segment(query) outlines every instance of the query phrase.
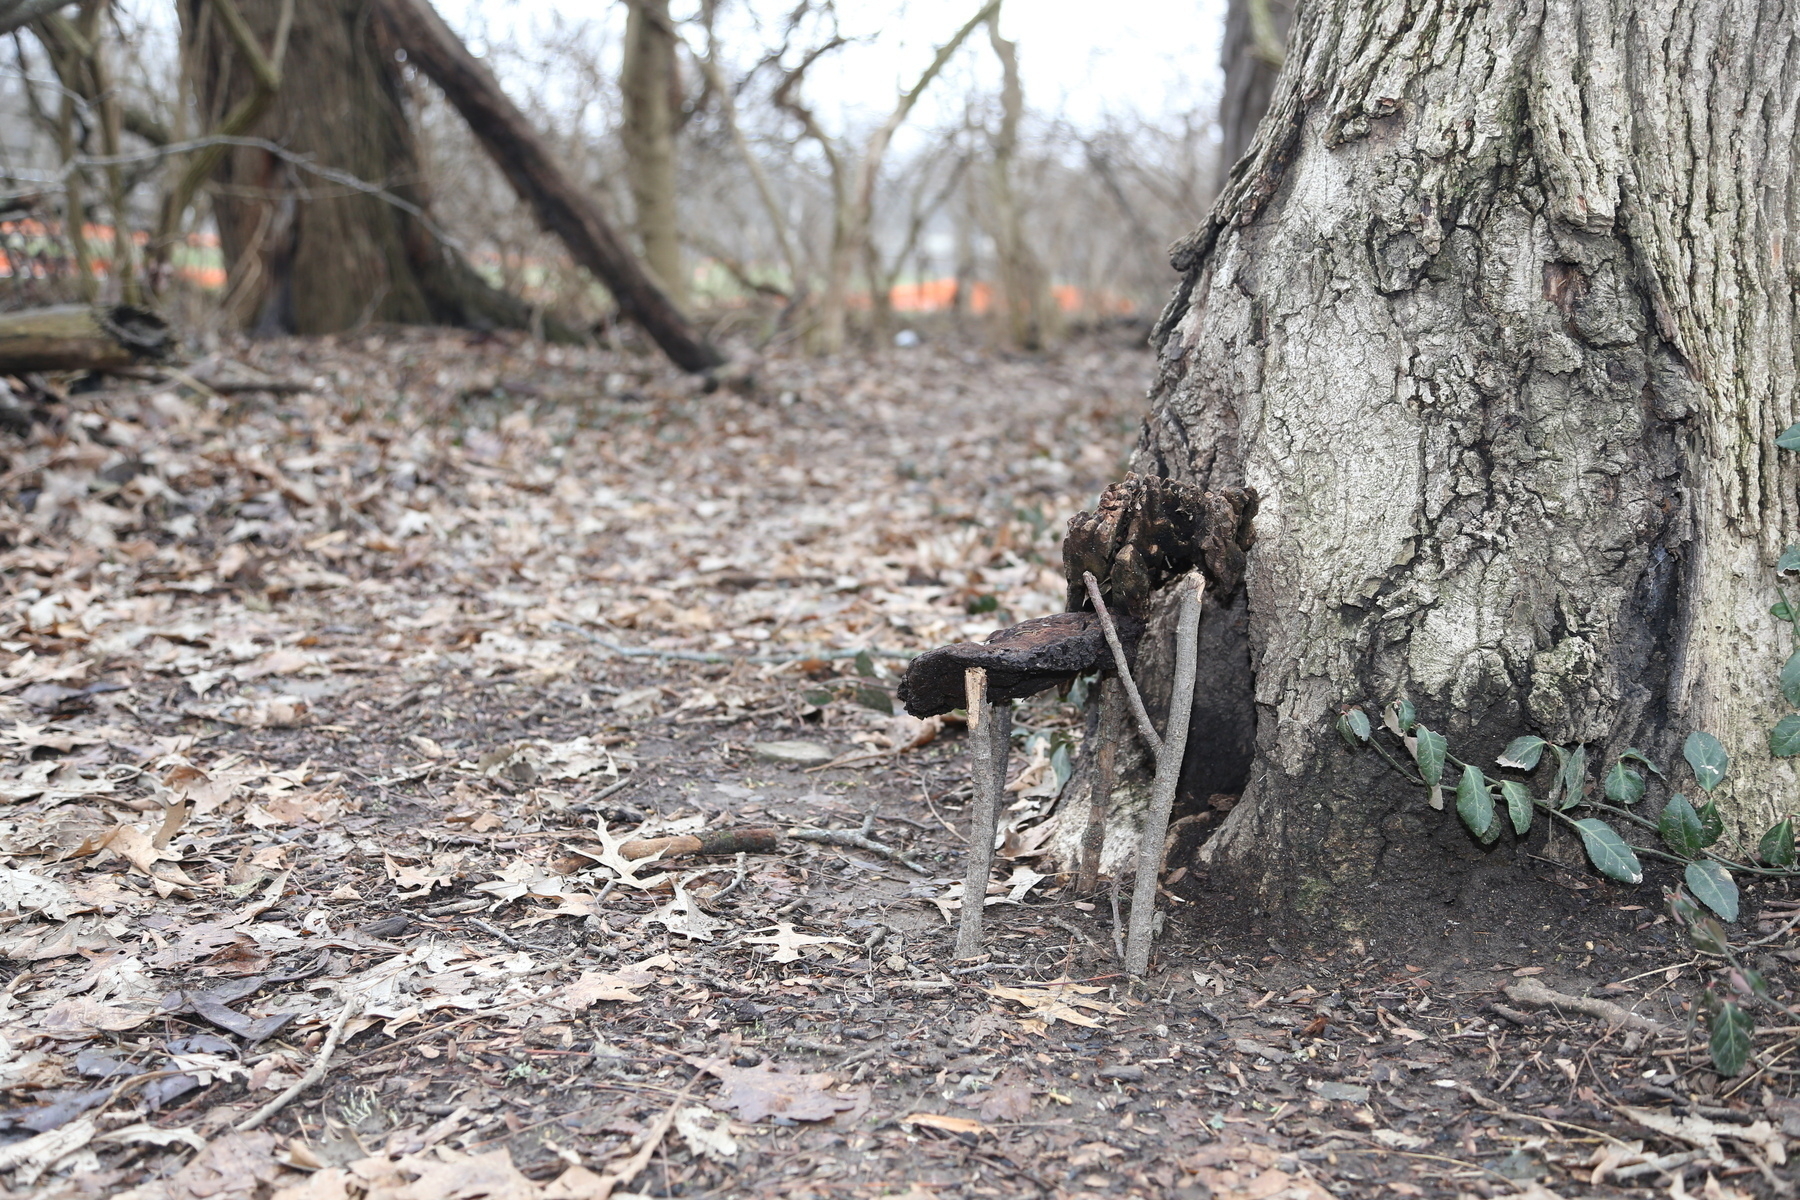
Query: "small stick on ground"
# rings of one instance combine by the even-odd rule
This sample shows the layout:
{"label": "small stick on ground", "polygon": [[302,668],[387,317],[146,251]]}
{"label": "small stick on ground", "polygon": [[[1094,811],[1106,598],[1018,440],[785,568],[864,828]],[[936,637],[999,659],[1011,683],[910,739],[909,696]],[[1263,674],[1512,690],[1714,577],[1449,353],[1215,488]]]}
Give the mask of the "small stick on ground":
{"label": "small stick on ground", "polygon": [[1167,733],[1158,749],[1151,799],[1140,844],[1128,931],[1124,967],[1129,976],[1142,977],[1148,970],[1154,931],[1155,901],[1168,826],[1184,756],[1197,669],[1198,633],[1206,579],[1196,571],[1182,587],[1176,634],[1176,663],[1168,710]]}
{"label": "small stick on ground", "polygon": [[986,669],[972,667],[965,672],[965,695],[969,724],[973,793],[968,860],[955,956],[964,960],[983,954],[983,925],[986,890],[994,853],[993,843],[1000,797],[1003,793],[1011,730],[1011,702],[995,705],[988,700]]}
{"label": "small stick on ground", "polygon": [[1505,988],[1506,995],[1515,1002],[1535,1007],[1557,1007],[1599,1018],[1615,1025],[1652,1034],[1667,1032],[1667,1026],[1651,1017],[1627,1009],[1615,1003],[1600,999],[1568,995],[1548,988],[1534,980],[1526,980]]}
{"label": "small stick on ground", "polygon": [[1122,642],[1101,594],[1100,587],[1092,572],[1083,572],[1083,579],[1099,620],[1141,737],[1153,754],[1160,753],[1162,742],[1152,723],[1130,670]]}
{"label": "small stick on ground", "polygon": [[236,1132],[248,1132],[257,1129],[289,1103],[324,1077],[348,1021],[360,1007],[356,1000],[350,998],[345,1004],[332,1025],[313,1065],[304,1076],[237,1126]]}
{"label": "small stick on ground", "polygon": [[875,821],[874,814],[866,815],[860,830],[790,829],[787,835],[790,839],[860,849],[898,863],[919,874],[930,874],[928,870],[900,852],[870,837]]}

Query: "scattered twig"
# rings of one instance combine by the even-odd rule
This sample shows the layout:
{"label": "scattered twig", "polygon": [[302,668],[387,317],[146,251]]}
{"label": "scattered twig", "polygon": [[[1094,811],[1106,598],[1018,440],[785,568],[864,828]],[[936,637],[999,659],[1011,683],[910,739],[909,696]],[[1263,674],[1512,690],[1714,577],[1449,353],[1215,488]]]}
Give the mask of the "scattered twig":
{"label": "scattered twig", "polygon": [[1124,963],[1127,974],[1140,977],[1148,970],[1154,931],[1155,900],[1168,825],[1185,752],[1197,668],[1198,632],[1205,586],[1205,576],[1196,571],[1182,586],[1176,633],[1176,667],[1168,705],[1167,733],[1159,746],[1149,808],[1141,836]]}
{"label": "scattered twig", "polygon": [[798,828],[791,829],[786,833],[790,839],[864,850],[898,863],[921,875],[931,874],[926,868],[909,858],[902,852],[877,841],[869,836],[874,826],[874,816],[869,814],[859,830],[827,830]]}
{"label": "scattered twig", "polygon": [[994,837],[998,808],[1004,791],[1005,775],[1011,732],[1011,701],[995,705],[989,698],[986,669],[977,667],[965,671],[965,699],[968,716],[972,779],[974,784],[967,866],[955,954],[958,959],[970,959],[982,953],[985,897],[994,854]]}
{"label": "scattered twig", "polygon": [[958,840],[967,843],[967,837],[962,833],[937,810],[924,776],[922,771],[919,776],[922,795],[930,812],[943,828]]}
{"label": "scattered twig", "polygon": [[676,1115],[687,1100],[693,1085],[691,1080],[669,1107],[647,1131],[638,1149],[617,1170],[604,1172],[596,1182],[594,1195],[600,1200],[610,1197],[616,1188],[629,1183],[643,1171],[659,1147],[675,1119]]}
{"label": "scattered twig", "polygon": [[634,774],[620,779],[604,788],[585,801],[585,805],[594,805],[620,792],[633,785],[638,780]]}
{"label": "scattered twig", "polygon": [[345,1027],[360,1006],[356,999],[348,999],[330,1029],[313,1065],[300,1079],[235,1127],[237,1132],[247,1132],[257,1129],[294,1099],[325,1076]]}
{"label": "scattered twig", "polygon": [[1099,618],[1105,638],[1112,653],[1117,671],[1141,737],[1154,755],[1160,753],[1162,741],[1149,717],[1130,669],[1123,645],[1103,598],[1097,581],[1091,572],[1084,572],[1083,577],[1089,596]]}
{"label": "scattered twig", "polygon": [[1111,881],[1110,899],[1112,922],[1112,934],[1116,958],[1121,962],[1125,960],[1126,948],[1120,902],[1121,898],[1121,875],[1115,874]]}
{"label": "scattered twig", "polygon": [[1667,1032],[1667,1027],[1654,1019],[1631,1011],[1615,1003],[1601,999],[1573,996],[1552,990],[1534,980],[1526,980],[1505,988],[1506,995],[1517,1003],[1538,1007],[1555,1006],[1603,1019],[1613,1024],[1652,1034]]}
{"label": "scattered twig", "polygon": [[523,943],[486,921],[476,918],[470,918],[469,923],[498,938],[505,943],[516,948],[523,948]]}
{"label": "scattered twig", "polygon": [[747,853],[740,850],[736,855],[735,862],[735,873],[733,879],[724,887],[708,899],[709,903],[715,904],[735,892],[743,883],[746,877],[747,863]]}

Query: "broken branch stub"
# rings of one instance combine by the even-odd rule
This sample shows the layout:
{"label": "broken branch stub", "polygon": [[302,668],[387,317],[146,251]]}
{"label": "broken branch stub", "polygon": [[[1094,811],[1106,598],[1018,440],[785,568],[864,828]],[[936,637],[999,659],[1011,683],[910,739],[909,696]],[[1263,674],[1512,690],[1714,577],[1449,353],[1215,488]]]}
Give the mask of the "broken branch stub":
{"label": "broken branch stub", "polygon": [[1254,488],[1228,488],[1210,491],[1173,480],[1129,474],[1106,489],[1094,509],[1073,516],[1062,549],[1066,573],[1068,609],[1079,612],[1089,605],[1082,574],[1092,572],[1110,602],[1141,619],[1152,593],[1187,571],[1199,569],[1220,600],[1228,600],[1242,581],[1246,552],[1254,542],[1252,524],[1259,502]]}
{"label": "broken branch stub", "polygon": [[[1112,658],[1098,617],[1092,612],[1067,612],[1024,622],[995,632],[983,643],[958,643],[929,650],[912,660],[896,692],[908,713],[919,718],[943,714],[964,707],[965,672],[979,667],[987,672],[987,699],[997,704],[1025,698],[1051,687],[1067,683],[1080,674],[1111,666]],[[1142,630],[1141,622],[1123,614],[1115,614],[1117,629],[1125,646],[1132,651]]]}

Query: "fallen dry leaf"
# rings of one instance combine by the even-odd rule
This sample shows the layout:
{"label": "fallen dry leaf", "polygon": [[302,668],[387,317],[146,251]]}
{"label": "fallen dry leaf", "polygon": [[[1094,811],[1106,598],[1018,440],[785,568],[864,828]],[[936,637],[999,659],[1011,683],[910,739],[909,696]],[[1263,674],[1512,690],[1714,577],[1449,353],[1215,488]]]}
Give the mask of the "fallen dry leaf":
{"label": "fallen dry leaf", "polygon": [[1087,998],[1107,990],[1101,987],[1066,983],[1054,983],[1041,987],[994,986],[988,989],[989,994],[1028,1006],[1035,1018],[1047,1026],[1060,1019],[1068,1023],[1098,1029],[1100,1022],[1081,1010],[1116,1016],[1124,1011],[1113,1005]]}
{"label": "fallen dry leaf", "polygon": [[764,931],[764,936],[747,937],[743,939],[746,944],[775,946],[776,950],[769,960],[776,963],[790,963],[801,959],[801,950],[808,946],[829,944],[852,945],[856,943],[844,938],[803,934],[796,931],[791,923],[783,921],[777,923],[773,930]]}
{"label": "fallen dry leaf", "polygon": [[740,1119],[747,1122],[756,1122],[772,1116],[781,1116],[798,1121],[817,1121],[829,1119],[837,1113],[856,1108],[866,1101],[866,1092],[845,1096],[829,1090],[836,1081],[830,1073],[789,1072],[766,1060],[752,1068],[739,1068],[722,1059],[690,1059],[690,1064],[716,1076],[724,1086],[713,1104],[735,1109]]}
{"label": "fallen dry leaf", "polygon": [[978,1134],[986,1130],[987,1126],[979,1120],[948,1115],[915,1112],[900,1118],[900,1123],[924,1126],[954,1133],[969,1133]]}

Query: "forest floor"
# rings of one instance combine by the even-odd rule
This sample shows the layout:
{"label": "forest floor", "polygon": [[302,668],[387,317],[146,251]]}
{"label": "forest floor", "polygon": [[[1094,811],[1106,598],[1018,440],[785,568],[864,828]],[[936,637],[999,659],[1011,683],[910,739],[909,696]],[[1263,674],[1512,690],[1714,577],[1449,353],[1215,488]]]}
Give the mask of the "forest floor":
{"label": "forest floor", "polygon": [[[1260,930],[1188,875],[1142,986],[1121,977],[1110,905],[1076,901],[1035,867],[1080,714],[1051,695],[1020,707],[1007,837],[989,896],[990,957],[953,960],[967,794],[960,729],[885,712],[902,653],[1061,609],[1060,527],[1124,471],[1152,362],[1123,331],[1032,360],[934,344],[829,362],[771,358],[751,389],[710,391],[641,357],[430,332],[384,332],[334,340],[233,345],[173,378],[22,398],[0,443],[5,596],[0,602],[0,1163],[14,1195],[290,1200],[649,1196],[1216,1196],[1787,1195],[1796,1026],[1766,1028],[1751,1071],[1720,1080],[1688,1011],[1709,968],[1659,921],[1659,897],[1530,859],[1546,897],[1505,959],[1477,958],[1427,929],[1406,953],[1377,953],[1324,931]],[[1761,891],[1759,964],[1781,996],[1793,985],[1790,903]],[[1630,1029],[1533,997],[1533,985],[1613,1001],[1660,1025]],[[724,837],[725,854],[633,859],[631,839]]]}

